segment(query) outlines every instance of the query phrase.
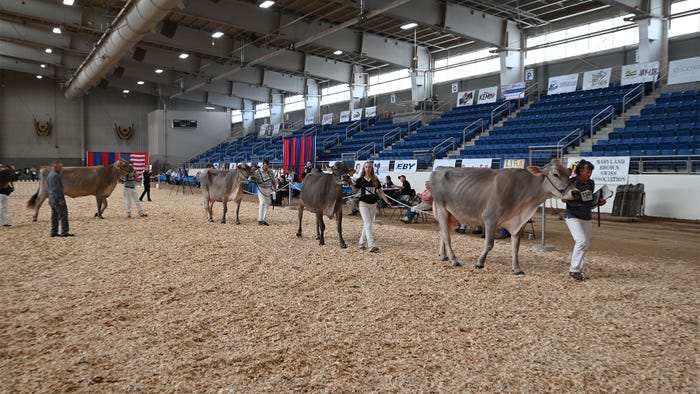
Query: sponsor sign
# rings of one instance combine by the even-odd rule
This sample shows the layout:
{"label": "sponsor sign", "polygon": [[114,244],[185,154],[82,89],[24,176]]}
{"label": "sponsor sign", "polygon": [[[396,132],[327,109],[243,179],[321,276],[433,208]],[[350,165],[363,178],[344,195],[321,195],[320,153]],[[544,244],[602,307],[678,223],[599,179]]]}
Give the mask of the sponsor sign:
{"label": "sponsor sign", "polygon": [[588,71],[583,74],[582,89],[587,90],[603,88],[607,88],[610,84],[611,68],[610,68]]}
{"label": "sponsor sign", "polygon": [[439,167],[449,167],[454,168],[456,163],[456,159],[435,159],[434,162],[433,170],[437,169]]}
{"label": "sponsor sign", "polygon": [[367,117],[367,118],[376,116],[376,106],[371,106],[373,107],[366,107],[365,110],[365,117]]}
{"label": "sponsor sign", "polygon": [[501,168],[517,168],[521,169],[525,167],[525,159],[507,159],[503,160],[503,167]]}
{"label": "sponsor sign", "polygon": [[346,122],[350,121],[350,112],[349,110],[347,111],[341,111],[340,115],[339,122]]}
{"label": "sponsor sign", "polygon": [[[594,168],[591,177],[598,187],[605,185],[624,185],[628,183],[630,157],[622,156],[614,156],[610,157],[585,157],[586,160],[594,164]],[[567,160],[567,167],[571,168],[571,166],[581,160],[581,157],[569,157]]]}
{"label": "sponsor sign", "polygon": [[471,91],[467,91],[459,92],[457,95],[457,107],[472,105],[474,100],[474,90],[469,90]]}
{"label": "sponsor sign", "polygon": [[669,62],[669,66],[668,85],[700,81],[700,57],[695,57],[691,58],[681,59]]}
{"label": "sponsor sign", "polygon": [[334,113],[330,113],[326,114],[323,114],[322,119],[322,125],[328,125],[332,124],[333,114]]}
{"label": "sponsor sign", "polygon": [[579,73],[559,76],[549,78],[547,95],[549,95],[573,92],[575,91],[577,86]]}
{"label": "sponsor sign", "polygon": [[620,83],[622,86],[632,84],[636,84],[656,81],[659,70],[659,64],[658,60],[653,62],[632,64],[623,66],[621,73],[621,79]]}
{"label": "sponsor sign", "polygon": [[314,122],[314,115],[305,117],[305,125],[313,124]]}
{"label": "sponsor sign", "polygon": [[461,164],[462,168],[491,168],[492,166],[492,159],[468,159],[464,158],[466,159],[462,159]]}
{"label": "sponsor sign", "polygon": [[477,104],[488,103],[493,103],[497,101],[498,86],[491,87],[479,89],[479,93],[477,99]]}
{"label": "sponsor sign", "polygon": [[360,120],[362,117],[362,109],[356,109],[352,111],[351,118],[352,121]]}
{"label": "sponsor sign", "polygon": [[417,160],[396,160],[394,163],[394,171],[396,172],[400,172],[411,173],[416,172],[417,166]]}
{"label": "sponsor sign", "polygon": [[505,99],[508,100],[521,99],[525,97],[525,89],[526,85],[525,82],[516,82],[518,83],[503,85],[502,87],[502,91]]}

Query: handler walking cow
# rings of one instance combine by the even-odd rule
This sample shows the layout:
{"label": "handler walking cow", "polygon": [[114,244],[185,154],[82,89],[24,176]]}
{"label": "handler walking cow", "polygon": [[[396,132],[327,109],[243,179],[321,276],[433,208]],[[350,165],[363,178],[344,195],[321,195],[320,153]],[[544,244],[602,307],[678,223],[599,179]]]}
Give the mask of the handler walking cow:
{"label": "handler walking cow", "polygon": [[[115,187],[120,177],[133,171],[133,167],[126,160],[120,159],[110,166],[74,167],[66,167],[62,169],[61,178],[63,184],[65,195],[73,198],[90,195],[95,195],[97,206],[97,211],[94,216],[103,219],[102,215],[108,205],[107,199],[111,194]],[[27,207],[34,209],[33,221],[37,220],[39,209],[48,196],[47,185],[47,180],[49,173],[53,170],[49,167],[45,167],[40,170],[40,182],[38,191],[33,195],[27,203]]]}
{"label": "handler walking cow", "polygon": [[439,223],[441,237],[439,254],[443,261],[449,260],[454,267],[461,265],[452,251],[449,227],[451,221],[474,224],[484,223],[485,242],[484,248],[476,263],[476,268],[483,268],[486,257],[494,244],[494,230],[499,227],[505,228],[511,233],[512,269],[515,274],[524,275],[518,260],[519,245],[523,227],[532,216],[539,205],[549,197],[565,198],[571,195],[572,187],[567,169],[554,158],[551,163],[543,167],[530,166],[526,169],[450,168],[440,167],[431,174],[430,183],[432,188],[434,201],[433,206],[434,215]]}
{"label": "handler walking cow", "polygon": [[233,199],[236,204],[236,217],[235,224],[240,224],[239,217],[239,211],[243,193],[242,183],[247,179],[251,178],[251,167],[244,163],[240,163],[234,170],[216,170],[212,168],[206,170],[201,176],[201,187],[205,210],[207,213],[207,218],[209,222],[213,222],[212,214],[212,210],[214,202],[223,202],[223,214],[221,223],[226,223],[227,204],[229,200]]}
{"label": "handler walking cow", "polygon": [[316,228],[319,245],[325,245],[325,240],[324,236],[325,226],[323,219],[324,214],[331,219],[335,216],[337,223],[337,230],[339,237],[339,244],[342,249],[347,247],[342,235],[342,185],[345,180],[344,178],[354,173],[354,169],[350,169],[342,162],[337,162],[331,167],[333,174],[324,174],[317,171],[313,171],[305,175],[302,185],[299,208],[297,237],[302,237],[302,220],[304,208],[307,207],[310,212],[316,213]]}

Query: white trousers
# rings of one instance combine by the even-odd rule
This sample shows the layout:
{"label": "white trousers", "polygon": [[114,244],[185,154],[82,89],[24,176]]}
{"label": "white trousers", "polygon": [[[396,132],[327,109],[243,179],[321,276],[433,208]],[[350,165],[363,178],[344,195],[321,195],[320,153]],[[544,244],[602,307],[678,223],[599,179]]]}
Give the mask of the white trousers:
{"label": "white trousers", "polygon": [[143,215],[143,209],[141,204],[138,198],[138,195],[135,188],[124,187],[124,195],[126,203],[126,215],[129,216],[131,215],[132,200],[136,205],[139,215]]}
{"label": "white trousers", "polygon": [[7,224],[7,213],[9,202],[9,197],[8,195],[0,194],[0,226]]}
{"label": "white trousers", "polygon": [[267,222],[268,213],[271,202],[271,194],[265,194],[258,190],[259,205],[258,220],[259,221]]}
{"label": "white trousers", "polygon": [[373,237],[372,230],[372,226],[375,220],[377,209],[377,204],[370,204],[360,201],[359,204],[359,209],[363,222],[363,228],[360,235],[359,244],[361,246],[366,242],[368,247],[371,248],[376,246],[375,241]]}
{"label": "white trousers", "polygon": [[583,260],[590,243],[590,239],[592,228],[592,220],[584,220],[573,218],[567,218],[565,221],[575,242],[572,254],[570,266],[570,272],[582,272],[584,263]]}

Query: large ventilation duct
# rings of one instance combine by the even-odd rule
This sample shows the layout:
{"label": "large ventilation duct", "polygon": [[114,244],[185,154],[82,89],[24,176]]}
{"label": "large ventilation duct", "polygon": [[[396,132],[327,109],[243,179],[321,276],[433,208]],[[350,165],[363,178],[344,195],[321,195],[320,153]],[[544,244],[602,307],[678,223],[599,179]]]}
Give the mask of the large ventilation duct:
{"label": "large ventilation duct", "polygon": [[128,12],[126,16],[116,21],[117,25],[107,36],[102,38],[97,48],[93,50],[70,81],[65,93],[65,97],[70,100],[85,94],[100,81],[103,76],[110,72],[127,51],[131,49],[147,33],[171,11],[181,0],[139,0]]}

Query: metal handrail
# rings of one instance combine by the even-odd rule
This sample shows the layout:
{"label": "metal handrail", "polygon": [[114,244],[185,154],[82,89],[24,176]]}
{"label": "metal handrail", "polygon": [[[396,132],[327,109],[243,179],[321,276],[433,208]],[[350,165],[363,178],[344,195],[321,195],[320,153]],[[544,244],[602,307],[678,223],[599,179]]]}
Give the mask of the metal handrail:
{"label": "metal handrail", "polygon": [[454,137],[450,137],[441,142],[439,144],[432,148],[433,156],[434,158],[435,156],[435,154],[438,148],[443,145],[450,145],[451,143],[452,149],[453,150],[454,150],[456,145],[455,146],[455,141]]}
{"label": "metal handrail", "polygon": [[261,146],[264,148],[265,144],[265,142],[263,141],[252,145],[251,150],[251,155],[254,155],[257,148]]}
{"label": "metal handrail", "polygon": [[[539,81],[538,81],[528,87],[526,87],[525,92],[524,91],[526,98],[528,95],[528,91],[534,88],[535,89],[539,87]],[[540,92],[539,90],[535,90],[537,99],[538,101],[540,98]],[[520,99],[519,101],[519,108],[520,106]]]}
{"label": "metal handrail", "polygon": [[[505,102],[498,106],[494,108],[491,112],[491,123],[489,124],[493,125],[494,124],[494,120],[496,115],[499,115],[506,111],[506,108],[509,116],[511,112],[511,110],[510,101],[505,101]],[[505,107],[504,110],[500,108]]]}
{"label": "metal handrail", "polygon": [[635,98],[641,95],[643,97],[645,89],[644,86],[645,86],[643,83],[636,86],[631,90],[623,96],[621,114],[624,114],[626,111],[626,106]]}
{"label": "metal handrail", "polygon": [[361,131],[361,119],[360,121],[356,121],[353,123],[347,126],[345,130],[346,138],[346,139],[350,137],[349,133],[351,130],[352,129],[357,127],[358,131]]}
{"label": "metal handrail", "polygon": [[[467,142],[466,135],[467,137],[467,132],[469,128],[476,123],[480,123],[479,127],[481,128],[481,132],[484,132],[484,122],[483,118],[479,118],[468,125],[463,129],[462,141],[462,145],[463,144]],[[476,131],[474,131],[473,135],[476,135]]]}
{"label": "metal handrail", "polygon": [[408,120],[407,123],[407,133],[410,133],[411,129],[411,126],[415,119],[416,123],[422,118],[422,115],[420,114],[417,115],[415,115]]}
{"label": "metal handrail", "polygon": [[388,146],[387,141],[390,137],[398,133],[400,139],[402,136],[402,130],[401,126],[397,126],[385,134],[383,136],[382,147],[384,147]]}
{"label": "metal handrail", "polygon": [[322,141],[322,145],[324,152],[327,148],[326,143],[331,140],[334,139],[337,141],[335,143],[336,145],[340,143],[340,135],[339,133],[335,133]]}
{"label": "metal handrail", "polygon": [[[577,128],[565,136],[559,139],[556,145],[545,145],[529,146],[529,163],[532,163],[532,156],[533,152],[539,152],[556,151],[556,157],[560,159],[563,155],[563,150],[574,143],[576,140],[581,141],[583,131],[581,128]],[[571,136],[577,134],[576,138],[571,139],[568,143],[564,144],[564,141],[568,139]]]}
{"label": "metal handrail", "polygon": [[[592,117],[590,121],[590,136],[592,137],[594,133],[594,128],[605,121],[609,117],[611,122],[613,119],[615,114],[615,110],[613,105],[609,105],[599,112]],[[605,112],[609,112],[605,116],[600,118],[597,122],[593,123],[597,117],[602,116]]]}
{"label": "metal handrail", "polygon": [[317,127],[316,125],[312,128],[306,131],[302,134],[302,136],[317,135]]}
{"label": "metal handrail", "polygon": [[361,153],[365,153],[364,152],[366,149],[365,148],[371,147],[371,154],[376,154],[376,151],[375,142],[371,142],[366,145],[362,147],[356,151],[356,156],[357,158],[361,157]]}

